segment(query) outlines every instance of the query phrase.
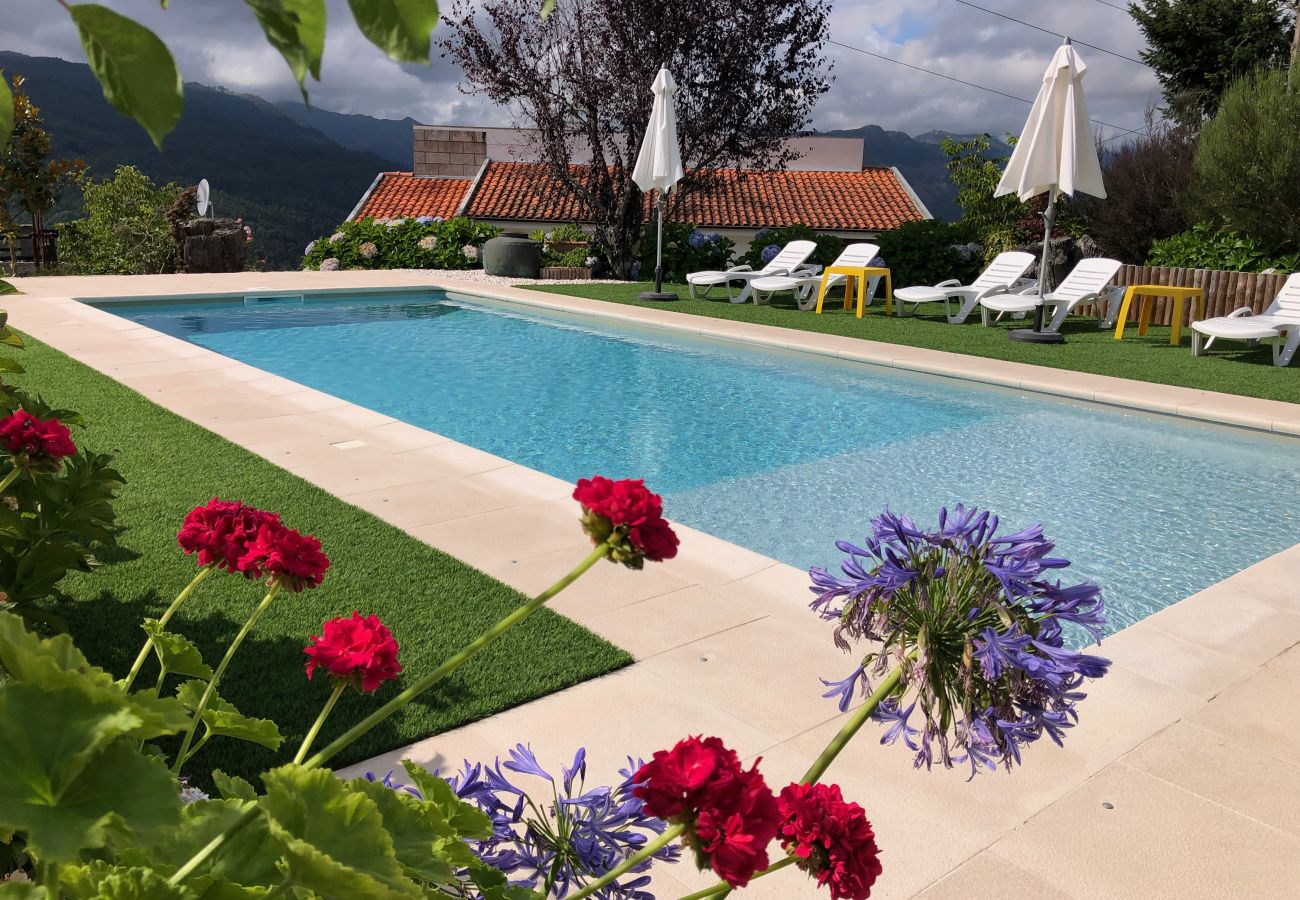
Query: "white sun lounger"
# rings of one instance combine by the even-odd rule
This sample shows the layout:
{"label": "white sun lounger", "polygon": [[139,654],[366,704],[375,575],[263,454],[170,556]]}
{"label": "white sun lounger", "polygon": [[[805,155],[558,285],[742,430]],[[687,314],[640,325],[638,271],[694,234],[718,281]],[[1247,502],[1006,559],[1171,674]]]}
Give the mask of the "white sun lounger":
{"label": "white sun lounger", "polygon": [[[729,301],[736,304],[744,303],[752,294],[752,281],[760,277],[790,274],[796,271],[816,249],[814,241],[792,241],[759,271],[748,265],[734,267],[724,271],[704,271],[687,274],[687,282],[691,297],[696,298],[695,287],[703,287],[700,297],[706,297],[712,288],[720,285],[725,286]],[[732,295],[732,283],[740,283],[744,286],[739,295]]]}
{"label": "white sun lounger", "polygon": [[989,312],[995,312],[1000,316],[1005,313],[1025,314],[1034,311],[1040,304],[1055,311],[1049,324],[1044,324],[1044,331],[1058,332],[1068,315],[1081,304],[1092,303],[1096,306],[1099,324],[1104,328],[1112,327],[1121,303],[1123,291],[1119,289],[1104,291],[1105,287],[1118,272],[1122,265],[1120,261],[1104,258],[1089,258],[1080,261],[1055,290],[1045,295],[1006,293],[987,296],[979,301],[983,324],[990,325]]}
{"label": "white sun lounger", "polygon": [[[782,292],[793,292],[799,309],[807,311],[814,308],[816,301],[815,291],[819,289],[822,278],[820,266],[812,265],[785,275],[769,275],[756,278],[751,282],[755,303],[769,302],[772,295]],[[832,266],[869,266],[879,253],[879,246],[868,243],[856,243],[846,246],[834,262]],[[868,279],[867,304],[871,301],[880,276],[874,276]],[[831,275],[827,289],[844,281],[844,275]]]}
{"label": "white sun lounger", "polygon": [[[983,272],[968,286],[963,285],[956,279],[951,279],[932,286],[912,286],[900,288],[894,291],[894,299],[901,304],[912,304],[913,312],[922,303],[943,301],[946,317],[950,324],[961,324],[972,313],[984,297],[1011,291],[1019,287],[1029,288],[1032,284],[1018,285],[1025,273],[1034,264],[1035,258],[1031,253],[1011,251],[998,254]],[[951,311],[951,301],[959,299],[961,304],[956,315]]]}
{"label": "white sun lounger", "polygon": [[1192,323],[1192,355],[1201,356],[1219,338],[1250,341],[1268,340],[1272,343],[1273,361],[1276,366],[1288,366],[1300,346],[1300,273],[1294,273],[1287,280],[1278,294],[1263,314],[1254,315],[1249,307],[1243,307],[1226,316],[1211,318]]}

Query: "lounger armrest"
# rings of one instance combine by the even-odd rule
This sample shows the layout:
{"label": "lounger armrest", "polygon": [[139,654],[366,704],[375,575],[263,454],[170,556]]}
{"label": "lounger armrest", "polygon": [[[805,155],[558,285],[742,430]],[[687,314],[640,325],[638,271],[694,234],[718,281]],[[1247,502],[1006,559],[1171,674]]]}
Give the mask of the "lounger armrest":
{"label": "lounger armrest", "polygon": [[1226,318],[1235,318],[1246,317],[1254,315],[1253,310],[1249,307],[1241,307],[1228,314]]}
{"label": "lounger armrest", "polygon": [[936,288],[961,287],[962,283],[959,279],[953,278],[941,282],[933,286]]}
{"label": "lounger armrest", "polygon": [[745,264],[747,265],[734,266],[726,270],[726,274],[737,273],[750,272],[754,271],[752,265]]}
{"label": "lounger armrest", "polygon": [[794,276],[812,276],[822,274],[823,266],[819,264],[808,264],[797,267],[790,274]]}
{"label": "lounger armrest", "polygon": [[1012,291],[1011,286],[1003,284],[990,286],[977,292],[976,297],[979,299],[1005,293],[1023,293],[1023,291]]}

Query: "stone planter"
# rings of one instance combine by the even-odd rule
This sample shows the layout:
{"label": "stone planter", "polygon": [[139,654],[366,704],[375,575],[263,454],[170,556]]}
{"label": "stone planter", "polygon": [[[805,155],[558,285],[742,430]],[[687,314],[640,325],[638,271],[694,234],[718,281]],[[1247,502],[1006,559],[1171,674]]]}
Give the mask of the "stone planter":
{"label": "stone planter", "polygon": [[589,280],[593,277],[590,267],[582,267],[548,267],[542,268],[540,277],[545,280]]}
{"label": "stone planter", "polygon": [[542,250],[541,244],[528,238],[510,237],[502,235],[490,239],[482,246],[481,257],[484,272],[489,275],[519,278],[537,278],[541,268]]}
{"label": "stone planter", "polygon": [[219,273],[244,271],[248,241],[242,225],[231,219],[203,219],[190,220],[181,227],[181,260],[183,271],[190,273]]}

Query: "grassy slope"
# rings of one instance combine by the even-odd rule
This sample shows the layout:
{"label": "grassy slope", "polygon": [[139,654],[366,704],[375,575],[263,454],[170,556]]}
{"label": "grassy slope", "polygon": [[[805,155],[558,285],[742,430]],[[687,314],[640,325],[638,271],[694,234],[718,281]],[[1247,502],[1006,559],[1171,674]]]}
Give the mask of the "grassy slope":
{"label": "grassy slope", "polygon": [[[217,494],[281,512],[285,523],[319,537],[333,564],[320,589],[280,598],[262,620],[228,673],[220,691],[246,714],[275,719],[288,738],[279,761],[290,758],[328,693],[328,680],[306,681],[302,648],[325,618],[357,609],[381,616],[401,645],[400,660],[409,676],[425,673],[524,599],[510,588],[154,404],[103,375],[29,338],[21,360],[28,372],[14,381],[39,391],[54,405],[81,410],[90,424],[74,438],[100,451],[112,450],[128,483],[116,505],[122,530],[119,544],[96,573],[70,575],[62,585],[77,601],[58,610],[91,660],[123,675],[142,643],[141,618],[158,615],[196,570],[175,544],[175,533],[187,510]],[[543,610],[461,671],[365,737],[335,763],[350,763],[546,694],[628,663],[630,656],[567,619]],[[174,621],[173,628],[195,640],[213,666],[263,591],[243,579],[221,573],[209,579]],[[216,740],[190,766],[196,775],[214,767],[248,775],[276,762],[276,755],[251,743]],[[345,693],[322,737],[328,739],[399,689],[406,678],[368,697]]]}
{"label": "grassy slope", "polygon": [[842,312],[838,301],[821,316],[798,310],[786,297],[769,306],[733,305],[723,300],[691,300],[684,286],[674,286],[683,300],[666,303],[636,301],[636,293],[653,287],[643,284],[595,284],[589,285],[533,286],[536,290],[665,309],[677,312],[793,328],[1139,380],[1300,403],[1300,365],[1281,369],[1272,365],[1269,347],[1250,349],[1239,341],[1216,345],[1209,356],[1197,358],[1190,354],[1188,329],[1184,329],[1182,347],[1169,345],[1170,328],[1152,327],[1147,337],[1138,338],[1136,326],[1127,330],[1123,341],[1114,341],[1112,331],[1098,331],[1094,319],[1072,318],[1064,327],[1068,342],[1063,345],[1036,345],[1009,341],[1004,332],[1026,323],[1009,321],[992,328],[981,327],[977,315],[962,326],[948,326],[937,303],[922,307],[919,316],[900,319],[885,316],[881,303],[869,308],[863,320]]}

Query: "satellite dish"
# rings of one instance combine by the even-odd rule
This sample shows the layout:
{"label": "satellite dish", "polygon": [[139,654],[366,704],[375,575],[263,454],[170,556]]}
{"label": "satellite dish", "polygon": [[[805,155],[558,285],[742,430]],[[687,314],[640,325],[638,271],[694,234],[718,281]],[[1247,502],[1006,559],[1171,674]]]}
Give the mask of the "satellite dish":
{"label": "satellite dish", "polygon": [[206,216],[211,207],[210,200],[210,187],[207,179],[202,179],[197,186],[197,212],[200,217]]}

